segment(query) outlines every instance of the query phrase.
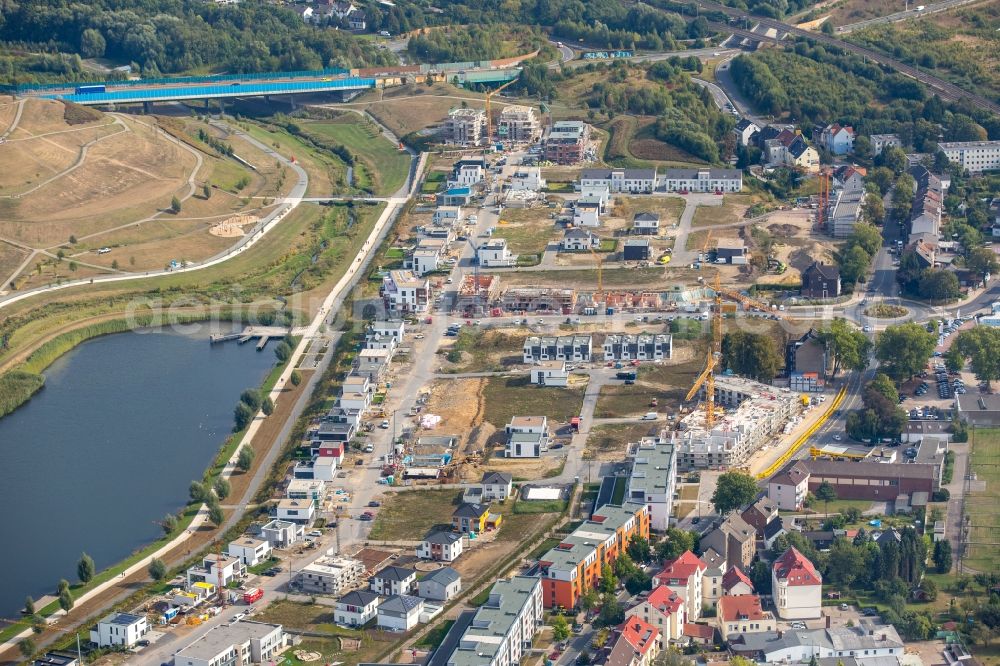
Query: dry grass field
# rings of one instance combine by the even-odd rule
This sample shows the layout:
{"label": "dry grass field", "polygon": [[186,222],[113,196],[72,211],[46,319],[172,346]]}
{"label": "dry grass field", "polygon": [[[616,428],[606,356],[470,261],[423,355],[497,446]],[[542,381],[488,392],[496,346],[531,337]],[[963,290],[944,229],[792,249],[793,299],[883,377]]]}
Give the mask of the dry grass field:
{"label": "dry grass field", "polygon": [[[239,136],[208,125],[195,118],[137,117],[124,114],[106,114],[53,101],[26,100],[20,120],[0,149],[0,238],[54,253],[59,248],[78,266],[75,272],[51,263],[39,274],[34,264],[19,276],[18,288],[29,287],[59,277],[88,277],[116,265],[119,270],[136,272],[161,268],[172,260],[201,261],[235,243],[236,234],[223,239],[208,230],[239,212],[262,216],[271,209],[271,200],[286,193],[292,185],[291,171]],[[225,143],[256,169],[247,168],[235,159],[221,155],[198,137],[201,132]],[[7,132],[13,121],[17,105],[0,101],[0,126]],[[173,214],[169,209],[174,196],[182,202],[181,213]],[[208,183],[212,195],[206,198],[201,188]],[[97,248],[109,247],[113,251],[98,256]]]}

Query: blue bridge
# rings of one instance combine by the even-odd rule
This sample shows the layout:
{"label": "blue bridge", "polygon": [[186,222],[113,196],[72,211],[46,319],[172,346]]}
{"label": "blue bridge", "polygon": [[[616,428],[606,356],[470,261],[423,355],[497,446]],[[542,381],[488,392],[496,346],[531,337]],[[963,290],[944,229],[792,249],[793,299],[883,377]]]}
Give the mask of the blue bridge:
{"label": "blue bridge", "polygon": [[118,90],[108,90],[104,92],[87,92],[47,93],[38,96],[47,99],[60,99],[83,105],[114,104],[218,98],[280,95],[368,89],[376,87],[376,78],[344,78],[333,80],[258,82],[247,83],[235,82],[223,85],[178,85],[160,84],[147,87],[131,86]]}
{"label": "blue bridge", "polygon": [[331,92],[351,93],[379,87],[397,85],[406,79],[422,80],[428,76],[440,81],[457,79],[461,84],[484,83],[503,83],[517,78],[521,70],[517,67],[492,67],[485,61],[481,63],[451,63],[435,65],[422,65],[419,73],[407,68],[386,67],[360,71],[336,69],[308,71],[225,75],[202,77],[188,77],[98,82],[28,85],[12,90],[16,95],[63,100],[83,105],[100,105],[217,99],[224,98],[275,96]]}

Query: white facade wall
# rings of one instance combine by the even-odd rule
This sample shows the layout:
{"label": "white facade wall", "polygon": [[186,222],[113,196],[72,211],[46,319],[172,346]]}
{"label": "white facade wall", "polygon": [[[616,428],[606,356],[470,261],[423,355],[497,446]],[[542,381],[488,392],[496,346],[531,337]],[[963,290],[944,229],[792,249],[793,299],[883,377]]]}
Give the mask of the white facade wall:
{"label": "white facade wall", "polygon": [[801,619],[818,618],[821,614],[821,585],[790,585],[786,582],[778,580],[772,568],[772,592],[775,607],[780,618],[785,619]]}

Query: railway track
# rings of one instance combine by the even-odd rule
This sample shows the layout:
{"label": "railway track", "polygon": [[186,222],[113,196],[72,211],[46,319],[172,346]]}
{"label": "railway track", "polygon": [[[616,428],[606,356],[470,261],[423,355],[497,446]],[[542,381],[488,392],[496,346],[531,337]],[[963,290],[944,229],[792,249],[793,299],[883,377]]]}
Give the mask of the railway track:
{"label": "railway track", "polygon": [[[765,28],[772,28],[778,32],[778,40],[784,34],[803,37],[861,55],[873,61],[891,68],[932,88],[941,98],[951,101],[967,100],[996,114],[1000,114],[1000,104],[933,75],[929,74],[875,50],[839,39],[823,33],[805,30],[774,19],[752,15],[744,11],[716,3],[709,0],[696,0],[696,4],[704,10],[720,12],[732,18],[744,18],[754,22]],[[727,27],[729,31],[742,36],[752,37],[761,41],[777,41],[776,39],[743,30]]]}

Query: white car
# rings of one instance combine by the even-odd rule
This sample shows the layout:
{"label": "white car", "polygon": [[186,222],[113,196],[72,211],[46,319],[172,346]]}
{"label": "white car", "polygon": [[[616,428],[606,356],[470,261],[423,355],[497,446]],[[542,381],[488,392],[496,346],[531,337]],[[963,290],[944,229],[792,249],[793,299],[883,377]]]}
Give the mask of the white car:
{"label": "white car", "polygon": [[873,330],[871,326],[867,325],[866,324],[863,328],[863,332],[867,333],[872,331]]}

